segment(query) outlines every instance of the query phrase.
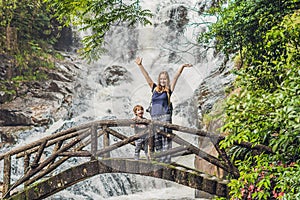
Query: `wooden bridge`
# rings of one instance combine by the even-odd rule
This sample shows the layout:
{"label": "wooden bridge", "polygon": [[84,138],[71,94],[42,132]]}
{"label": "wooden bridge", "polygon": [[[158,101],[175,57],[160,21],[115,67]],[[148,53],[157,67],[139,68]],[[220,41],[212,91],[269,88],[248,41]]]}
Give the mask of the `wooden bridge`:
{"label": "wooden bridge", "polygon": [[[190,167],[184,166],[174,162],[169,164],[156,162],[156,160],[162,156],[171,155],[173,159],[177,157],[193,154],[207,161],[233,175],[237,177],[238,173],[229,160],[225,152],[219,148],[218,144],[222,137],[196,129],[189,128],[163,122],[147,120],[141,120],[135,121],[134,120],[102,120],[89,123],[68,129],[45,137],[24,146],[13,149],[0,155],[0,161],[3,168],[3,184],[2,199],[40,199],[45,198],[87,178],[100,174],[109,173],[126,173],[137,174],[159,178],[171,181],[219,196],[224,197],[228,196],[227,181],[204,173]],[[118,149],[126,145],[134,145],[134,141],[140,137],[147,134],[149,135],[149,160],[133,160],[133,154],[131,158],[118,158],[110,156],[114,150]],[[178,134],[183,133],[195,135],[201,137],[208,137],[219,153],[219,158],[210,155],[178,136]],[[177,146],[165,152],[153,152],[153,137],[155,131],[171,139]],[[12,161],[13,159],[23,163],[23,173],[13,180],[12,175]],[[137,134],[133,134],[133,129],[129,127],[135,123],[141,123],[146,124],[148,128],[144,132]],[[83,158],[79,165],[71,167],[67,167],[62,164],[72,157],[79,157]],[[163,132],[158,127],[166,127],[172,129],[172,133]],[[127,134],[121,133],[121,130],[129,131]]]}

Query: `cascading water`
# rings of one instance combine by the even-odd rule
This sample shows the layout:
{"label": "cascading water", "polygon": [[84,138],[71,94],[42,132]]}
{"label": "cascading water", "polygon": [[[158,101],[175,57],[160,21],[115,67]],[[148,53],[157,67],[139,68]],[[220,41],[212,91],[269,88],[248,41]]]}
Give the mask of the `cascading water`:
{"label": "cascading water", "polygon": [[[132,108],[137,104],[141,104],[146,108],[149,104],[151,93],[150,89],[134,61],[137,56],[142,57],[144,65],[155,82],[160,71],[167,70],[172,78],[181,64],[190,62],[194,67],[185,69],[178,81],[171,100],[174,106],[173,123],[186,127],[199,128],[197,104],[194,93],[204,78],[219,67],[223,59],[215,56],[213,50],[205,51],[197,42],[197,37],[200,32],[205,31],[205,21],[211,21],[215,18],[200,16],[199,11],[209,5],[210,1],[201,4],[196,0],[171,0],[167,1],[141,1],[142,7],[150,9],[154,13],[153,26],[129,28],[125,24],[116,26],[107,34],[105,47],[107,51],[98,62],[90,64],[82,64],[76,85],[74,87],[76,94],[73,103],[72,113],[74,117],[68,121],[57,121],[45,132],[50,134],[55,131],[94,120],[109,119],[127,119],[133,117]],[[46,199],[167,199],[194,199],[194,189],[189,188],[165,181],[136,175],[124,174],[105,174],[88,179],[66,189]],[[133,148],[126,147],[112,152],[112,157],[127,157],[133,154]],[[194,156],[188,156],[174,161],[193,167],[194,163]],[[180,136],[197,146],[197,138],[186,135]],[[30,139],[45,136],[37,134],[43,129],[38,129],[31,135]],[[78,158],[71,158],[65,165],[76,165]],[[145,118],[150,118],[149,114],[145,113]],[[24,135],[30,134],[27,131]]]}

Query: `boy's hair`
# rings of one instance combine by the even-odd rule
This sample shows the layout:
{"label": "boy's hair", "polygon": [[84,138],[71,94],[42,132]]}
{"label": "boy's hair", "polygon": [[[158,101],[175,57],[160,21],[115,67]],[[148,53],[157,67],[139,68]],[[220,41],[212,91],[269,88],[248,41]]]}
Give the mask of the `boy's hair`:
{"label": "boy's hair", "polygon": [[137,109],[141,108],[139,109],[144,110],[143,106],[139,105],[135,105],[137,106],[134,106],[133,111],[135,115],[137,111]]}

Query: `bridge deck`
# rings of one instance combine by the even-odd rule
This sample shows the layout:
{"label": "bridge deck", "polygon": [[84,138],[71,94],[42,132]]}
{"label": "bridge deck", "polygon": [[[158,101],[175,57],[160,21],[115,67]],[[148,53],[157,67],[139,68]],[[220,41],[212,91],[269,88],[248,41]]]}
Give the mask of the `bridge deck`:
{"label": "bridge deck", "polygon": [[224,197],[228,197],[227,185],[227,181],[202,173],[198,173],[194,171],[180,169],[175,166],[152,162],[139,161],[124,159],[107,159],[103,160],[96,160],[87,162],[75,167],[70,168],[67,170],[48,179],[42,181],[9,198],[10,200],[31,199],[43,199],[72,185],[95,175],[107,173],[127,173],[136,174],[158,178],[171,181],[190,187],[207,192],[211,194]]}

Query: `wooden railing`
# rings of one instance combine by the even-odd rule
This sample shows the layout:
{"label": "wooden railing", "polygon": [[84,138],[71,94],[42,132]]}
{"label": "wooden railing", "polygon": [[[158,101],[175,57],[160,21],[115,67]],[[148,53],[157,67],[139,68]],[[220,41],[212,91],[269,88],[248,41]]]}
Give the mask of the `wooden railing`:
{"label": "wooden railing", "polygon": [[[10,196],[18,186],[22,185],[25,188],[42,178],[59,169],[60,166],[71,157],[86,157],[92,160],[104,158],[109,158],[112,151],[126,145],[134,145],[134,141],[147,133],[150,139],[149,144],[149,155],[150,161],[163,156],[168,155],[175,157],[193,154],[232,174],[238,173],[230,162],[225,152],[219,148],[218,144],[222,137],[200,130],[157,121],[145,120],[139,120],[135,121],[126,119],[124,120],[102,120],[89,123],[68,129],[45,137],[24,146],[13,149],[0,155],[0,160],[3,165],[3,186],[2,197],[6,198]],[[180,132],[195,135],[201,137],[208,137],[219,153],[220,159],[206,153],[196,146],[188,142],[173,132]],[[155,131],[167,137],[172,138],[172,141],[179,145],[167,151],[161,152],[153,152],[153,136]],[[12,159],[23,162],[23,174],[12,183]],[[141,123],[146,124],[148,128],[144,132],[137,134],[133,134],[133,129],[129,129],[131,125],[136,123]],[[161,132],[157,127],[165,127],[174,130],[172,133]],[[118,128],[127,127],[128,134],[124,134],[114,129],[114,126]],[[109,136],[117,138],[121,141],[112,141]],[[102,139],[102,144],[99,144],[100,138]]]}

